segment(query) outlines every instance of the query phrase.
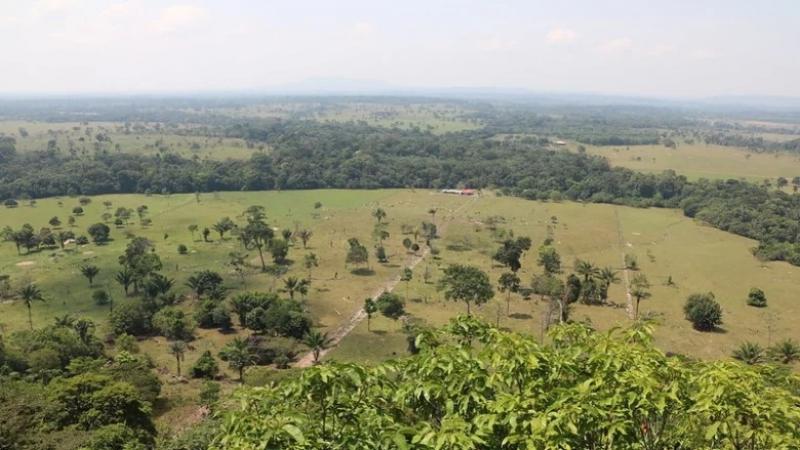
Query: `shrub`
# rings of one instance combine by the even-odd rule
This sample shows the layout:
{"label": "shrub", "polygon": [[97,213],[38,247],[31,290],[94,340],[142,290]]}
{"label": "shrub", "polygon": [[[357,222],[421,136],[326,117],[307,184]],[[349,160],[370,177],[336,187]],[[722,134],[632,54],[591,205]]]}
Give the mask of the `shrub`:
{"label": "shrub", "polygon": [[747,300],[747,304],[751,306],[758,307],[767,307],[767,299],[763,290],[754,287],[750,289]]}
{"label": "shrub", "polygon": [[376,303],[378,310],[385,316],[393,319],[397,319],[405,313],[404,308],[404,304],[400,296],[396,294],[388,292],[384,292],[377,298]]}
{"label": "shrub", "polygon": [[152,329],[151,321],[152,315],[139,303],[128,303],[126,302],[116,307],[110,317],[110,323],[111,329],[116,335],[123,334],[139,335],[148,334]]}
{"label": "shrub", "polygon": [[219,374],[219,367],[215,359],[212,355],[210,351],[207,350],[201,355],[192,367],[190,372],[193,378],[198,378],[213,379]]}
{"label": "shrub", "polygon": [[689,296],[684,307],[684,311],[686,319],[692,322],[695,329],[702,331],[710,331],[722,324],[722,310],[713,293],[709,292],[704,294],[693,294]]}
{"label": "shrub", "polygon": [[182,244],[179,244],[177,248],[178,253],[181,255],[185,255],[188,253],[188,249],[186,245]]}
{"label": "shrub", "polygon": [[193,326],[190,320],[183,311],[177,309],[172,307],[166,307],[157,312],[153,317],[153,328],[159,332],[162,336],[172,340],[187,340],[191,338]]}
{"label": "shrub", "polygon": [[108,293],[103,289],[93,291],[92,296],[93,300],[96,305],[101,306],[108,305],[110,302],[110,297]]}

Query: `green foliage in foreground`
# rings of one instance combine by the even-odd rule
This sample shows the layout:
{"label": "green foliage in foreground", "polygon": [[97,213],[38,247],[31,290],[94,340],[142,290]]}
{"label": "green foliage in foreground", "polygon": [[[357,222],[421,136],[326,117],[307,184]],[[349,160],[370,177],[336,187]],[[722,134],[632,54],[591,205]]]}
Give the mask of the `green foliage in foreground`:
{"label": "green foliage in foreground", "polygon": [[419,355],[373,367],[333,363],[310,368],[297,378],[269,387],[242,391],[240,409],[225,417],[214,448],[219,449],[566,449],[612,448],[617,449],[787,449],[800,447],[800,378],[783,369],[769,366],[747,366],[726,362],[691,362],[667,356],[652,346],[651,329],[645,323],[625,331],[595,332],[580,324],[563,325],[550,331],[551,345],[539,345],[532,338],[498,330],[470,318],[460,317],[446,330],[418,335]]}

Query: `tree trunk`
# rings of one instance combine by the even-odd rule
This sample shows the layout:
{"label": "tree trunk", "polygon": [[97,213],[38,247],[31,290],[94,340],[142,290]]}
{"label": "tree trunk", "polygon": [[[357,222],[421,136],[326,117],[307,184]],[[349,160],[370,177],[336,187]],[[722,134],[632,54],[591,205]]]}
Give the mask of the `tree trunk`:
{"label": "tree trunk", "polygon": [[470,306],[470,302],[468,301],[466,301],[467,311],[467,315],[470,316],[471,316]]}
{"label": "tree trunk", "polygon": [[27,305],[28,312],[29,324],[30,330],[33,330],[32,317],[31,306],[29,302]]}
{"label": "tree trunk", "polygon": [[262,248],[260,246],[258,247],[257,247],[259,254],[260,259],[262,267],[262,272],[265,272],[266,270],[265,260],[264,260]]}
{"label": "tree trunk", "polygon": [[181,375],[181,371],[180,358],[178,357],[176,357],[177,372],[177,376],[180,377]]}
{"label": "tree trunk", "polygon": [[511,294],[510,289],[509,292],[507,294],[507,316],[511,315],[510,314],[510,296]]}

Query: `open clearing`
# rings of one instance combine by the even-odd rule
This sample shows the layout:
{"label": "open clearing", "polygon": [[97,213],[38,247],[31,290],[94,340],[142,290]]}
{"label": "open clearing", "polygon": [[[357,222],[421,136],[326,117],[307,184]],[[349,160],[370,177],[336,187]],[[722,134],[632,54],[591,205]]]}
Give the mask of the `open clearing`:
{"label": "open clearing", "polygon": [[[748,252],[755,242],[699,224],[673,210],[641,209],[603,205],[534,202],[487,193],[478,198],[452,196],[424,190],[385,190],[363,191],[323,190],[310,191],[201,194],[199,204],[194,195],[151,196],[119,195],[93,197],[73,230],[81,235],[90,224],[100,221],[104,201],[112,201],[112,207],[148,205],[152,225],[145,228],[134,221],[125,229],[112,228],[112,243],[18,255],[12,243],[0,245],[0,274],[9,274],[14,287],[33,280],[42,290],[48,302],[33,304],[33,325],[40,326],[65,313],[91,318],[99,324],[98,336],[107,334],[108,307],[93,305],[87,280],[79,274],[80,265],[90,263],[102,268],[94,286],[108,288],[117,303],[129,301],[112,277],[119,268],[117,259],[126,245],[125,230],[152,239],[164,263],[164,274],[177,279],[177,292],[186,294],[185,279],[195,271],[208,268],[221,272],[232,290],[272,290],[280,286],[280,280],[256,269],[257,254],[249,253],[253,266],[243,283],[226,264],[230,252],[242,249],[235,238],[203,242],[199,233],[193,239],[186,227],[197,223],[201,229],[228,215],[238,222],[243,209],[254,204],[265,206],[270,225],[282,228],[310,228],[314,234],[306,251],[296,242],[288,257],[295,262],[287,275],[308,276],[301,262],[305,252],[317,253],[321,266],[313,270],[311,290],[305,302],[319,328],[333,333],[359,310],[365,298],[374,294],[416,258],[402,247],[401,224],[416,225],[431,218],[427,210],[437,208],[436,221],[444,236],[433,243],[441,254],[426,256],[416,265],[411,283],[399,283],[394,291],[407,298],[407,312],[428,324],[439,325],[465,310],[463,305],[444,301],[434,284],[446,264],[458,262],[481,266],[495,282],[504,269],[492,265],[490,256],[499,244],[484,224],[491,215],[505,218],[499,227],[533,239],[534,246],[525,257],[520,275],[526,286],[538,270],[535,250],[547,236],[549,227],[567,273],[575,258],[587,259],[600,266],[619,267],[623,252],[635,254],[652,285],[653,297],[642,302],[641,312],[656,314],[661,323],[656,332],[657,343],[663,350],[707,358],[727,358],[734,347],[748,339],[765,345],[787,337],[800,338],[794,319],[800,311],[795,295],[800,289],[800,268],[783,263],[761,263]],[[406,342],[401,322],[376,316],[369,332],[363,320],[326,357],[341,360],[375,361],[405,354]],[[159,337],[141,341],[142,350],[150,354],[166,380],[162,420],[168,422],[194,403],[199,382],[171,383],[174,361],[168,353],[166,340]],[[354,236],[372,248],[373,208],[385,208],[391,236],[385,243],[391,262],[379,265],[371,255],[371,275],[358,275],[345,268],[346,239]],[[505,295],[498,293],[495,299],[477,310],[479,316],[508,328],[540,335],[543,302],[512,296],[510,318],[505,314]],[[683,301],[692,292],[713,291],[724,308],[724,332],[702,333],[693,330],[682,314]],[[0,226],[18,227],[27,222],[40,229],[54,215],[65,221],[78,198],[42,199],[35,205],[0,210]],[[572,315],[575,320],[588,320],[601,329],[628,323],[624,285],[618,283],[611,288],[612,306],[575,305]],[[229,340],[246,332],[239,330],[230,334],[198,329],[184,365],[189,368],[206,348],[215,353]],[[0,303],[0,319],[5,333],[27,328],[27,311],[19,301]],[[770,304],[761,310],[745,305],[746,292],[754,286],[764,289]],[[189,255],[179,255],[176,249],[180,243],[189,246]],[[192,312],[193,302],[186,299],[181,306]],[[427,269],[431,283],[422,282]],[[665,285],[670,275],[677,285]],[[619,225],[625,245],[620,245]]]}
{"label": "open clearing", "polygon": [[[656,173],[671,169],[691,180],[702,178],[715,179],[723,178],[744,179],[757,182],[782,176],[790,180],[796,176],[800,176],[800,156],[787,153],[758,153],[739,148],[714,145],[680,143],[676,149],[667,148],[662,145],[618,146],[585,146],[588,153],[606,157],[612,165],[626,167],[636,171]],[[570,144],[573,149],[578,146]]]}

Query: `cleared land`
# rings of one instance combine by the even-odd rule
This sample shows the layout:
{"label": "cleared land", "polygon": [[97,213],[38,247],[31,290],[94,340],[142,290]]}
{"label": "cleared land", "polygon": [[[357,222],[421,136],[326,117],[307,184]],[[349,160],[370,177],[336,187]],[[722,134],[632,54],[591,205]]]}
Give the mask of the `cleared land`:
{"label": "cleared land", "polygon": [[60,122],[0,121],[0,135],[12,136],[16,141],[16,147],[19,152],[46,150],[54,144],[56,150],[65,154],[90,155],[100,152],[152,155],[160,153],[172,153],[184,157],[216,160],[249,158],[254,152],[269,149],[263,146],[250,145],[242,139],[200,136],[191,135],[190,126],[168,127],[153,123],[137,123],[126,125],[122,123],[106,122]]}
{"label": "cleared land", "polygon": [[[626,167],[637,171],[656,173],[671,169],[693,180],[701,178],[715,179],[722,178],[744,179],[757,182],[782,176],[790,180],[795,176],[800,176],[800,156],[786,153],[758,153],[739,148],[713,145],[680,143],[676,149],[667,148],[662,145],[622,146],[585,146],[588,153],[606,157],[612,165]],[[577,149],[577,144],[570,144],[570,149]]]}
{"label": "cleared land", "polygon": [[[656,334],[658,345],[665,350],[706,358],[727,358],[734,347],[748,339],[764,344],[788,337],[800,340],[794,319],[800,311],[794,295],[800,288],[800,268],[783,263],[761,263],[749,254],[755,242],[696,223],[676,211],[567,203],[543,203],[486,194],[475,199],[427,191],[393,190],[357,191],[327,190],[311,191],[202,194],[198,203],[194,195],[151,196],[123,195],[94,197],[73,230],[80,235],[106,211],[103,201],[112,201],[112,208],[148,205],[152,225],[143,228],[135,218],[126,228],[112,228],[112,243],[18,255],[12,243],[0,244],[0,273],[10,275],[14,287],[33,280],[43,290],[48,302],[33,304],[33,324],[38,327],[65,313],[96,320],[100,337],[107,333],[108,306],[94,306],[88,281],[78,273],[81,265],[90,263],[102,268],[94,286],[108,288],[117,303],[137,300],[125,298],[121,288],[112,278],[119,268],[117,261],[126,244],[126,231],[152,239],[164,263],[164,273],[177,280],[177,292],[186,294],[185,279],[195,271],[208,268],[222,273],[233,294],[242,290],[268,291],[280,287],[281,280],[258,271],[257,254],[250,252],[251,269],[242,283],[227,264],[229,252],[242,250],[236,238],[219,239],[215,233],[207,243],[186,229],[191,224],[207,227],[226,215],[241,222],[240,213],[251,204],[265,206],[270,225],[281,228],[310,228],[314,233],[307,250],[298,242],[291,248],[288,259],[295,260],[286,276],[308,276],[302,262],[303,254],[315,252],[321,263],[312,273],[312,286],[305,303],[318,327],[334,332],[362,306],[364,299],[392,280],[416,257],[403,248],[401,225],[418,226],[424,220],[431,221],[430,208],[436,208],[435,222],[443,231],[442,238],[433,242],[440,254],[426,256],[415,268],[412,282],[398,284],[395,292],[408,297],[407,311],[427,324],[439,325],[465,310],[463,305],[444,301],[434,285],[444,267],[454,262],[481,266],[495,282],[503,270],[490,261],[498,240],[487,225],[489,217],[503,217],[497,228],[532,237],[535,246],[525,257],[520,275],[526,285],[538,271],[535,248],[551,234],[568,273],[575,258],[587,259],[598,265],[619,268],[623,253],[634,253],[652,285],[653,298],[643,301],[641,312],[656,314],[661,323]],[[406,342],[401,322],[376,316],[369,332],[364,320],[326,357],[341,360],[375,361],[406,354]],[[165,381],[165,400],[159,407],[164,423],[184,417],[195,405],[199,382],[175,383],[169,374],[174,373],[174,360],[168,353],[166,339],[159,337],[140,341],[141,349],[151,355]],[[353,272],[344,265],[347,238],[355,237],[372,249],[373,211],[378,205],[387,211],[390,237],[385,243],[391,262],[379,265],[371,254],[370,273]],[[512,295],[511,316],[506,315],[505,295],[498,293],[495,299],[477,310],[477,314],[502,326],[539,335],[544,304],[535,298],[527,302]],[[38,229],[56,215],[65,223],[78,198],[42,199],[34,207],[24,206],[0,211],[0,225],[18,228],[26,222]],[[681,312],[687,294],[713,290],[724,309],[724,332],[702,333],[693,330]],[[573,319],[588,320],[601,329],[627,323],[624,285],[612,285],[611,300],[616,306],[574,306]],[[215,353],[230,339],[247,331],[223,334],[215,330],[199,330],[183,365],[188,368],[206,348]],[[0,319],[5,333],[27,328],[27,312],[21,301],[7,300],[0,304]],[[745,305],[746,292],[753,286],[765,289],[770,305],[762,310]],[[269,370],[252,369],[248,378],[256,383],[276,375]],[[178,255],[178,244],[189,246],[188,255]],[[193,302],[189,297],[180,306],[193,312]],[[671,275],[675,286],[665,285]],[[422,281],[427,270],[430,283]],[[624,243],[619,242],[620,225]]]}

